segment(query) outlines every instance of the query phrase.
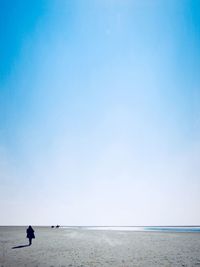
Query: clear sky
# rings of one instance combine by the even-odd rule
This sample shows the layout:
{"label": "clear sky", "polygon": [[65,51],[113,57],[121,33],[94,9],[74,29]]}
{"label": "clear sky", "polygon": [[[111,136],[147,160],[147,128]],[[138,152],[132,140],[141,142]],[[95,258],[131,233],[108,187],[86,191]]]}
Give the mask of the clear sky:
{"label": "clear sky", "polygon": [[167,225],[200,224],[200,47],[200,2],[196,0],[141,0],[33,0],[0,0],[0,209],[1,213],[0,224],[25,224],[100,225]]}

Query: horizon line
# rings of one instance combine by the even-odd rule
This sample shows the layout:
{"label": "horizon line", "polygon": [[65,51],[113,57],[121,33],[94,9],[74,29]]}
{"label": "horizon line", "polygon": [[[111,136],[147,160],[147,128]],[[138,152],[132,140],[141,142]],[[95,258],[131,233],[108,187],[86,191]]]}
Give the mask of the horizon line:
{"label": "horizon line", "polygon": [[75,226],[61,225],[61,227],[200,227],[200,225],[140,225],[142,226],[138,225],[82,225],[84,226],[79,225]]}

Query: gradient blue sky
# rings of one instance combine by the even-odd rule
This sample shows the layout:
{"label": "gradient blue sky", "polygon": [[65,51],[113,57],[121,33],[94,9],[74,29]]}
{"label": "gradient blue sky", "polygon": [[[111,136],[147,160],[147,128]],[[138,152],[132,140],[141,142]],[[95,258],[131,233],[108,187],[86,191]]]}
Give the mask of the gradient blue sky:
{"label": "gradient blue sky", "polygon": [[36,0],[32,1],[22,0],[0,0],[0,207],[1,213],[0,224],[36,224],[93,225],[161,225],[200,224],[200,104],[200,2],[196,0],[145,0],[141,1],[129,0]]}

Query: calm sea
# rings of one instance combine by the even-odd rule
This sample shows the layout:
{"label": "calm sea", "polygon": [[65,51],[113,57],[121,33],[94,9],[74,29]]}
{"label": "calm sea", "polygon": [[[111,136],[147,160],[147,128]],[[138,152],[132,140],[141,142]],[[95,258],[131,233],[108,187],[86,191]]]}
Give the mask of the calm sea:
{"label": "calm sea", "polygon": [[87,230],[99,230],[118,231],[147,231],[166,232],[199,232],[200,234],[200,226],[146,226],[142,227],[130,226],[63,226],[62,228],[68,229]]}

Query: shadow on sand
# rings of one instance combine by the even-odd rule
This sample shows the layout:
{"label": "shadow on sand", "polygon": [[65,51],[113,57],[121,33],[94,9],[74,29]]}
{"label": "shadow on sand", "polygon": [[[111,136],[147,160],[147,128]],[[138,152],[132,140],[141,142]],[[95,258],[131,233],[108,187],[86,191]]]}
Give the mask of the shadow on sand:
{"label": "shadow on sand", "polygon": [[18,246],[12,247],[12,249],[17,249],[27,247],[31,246],[29,245],[22,245]]}

